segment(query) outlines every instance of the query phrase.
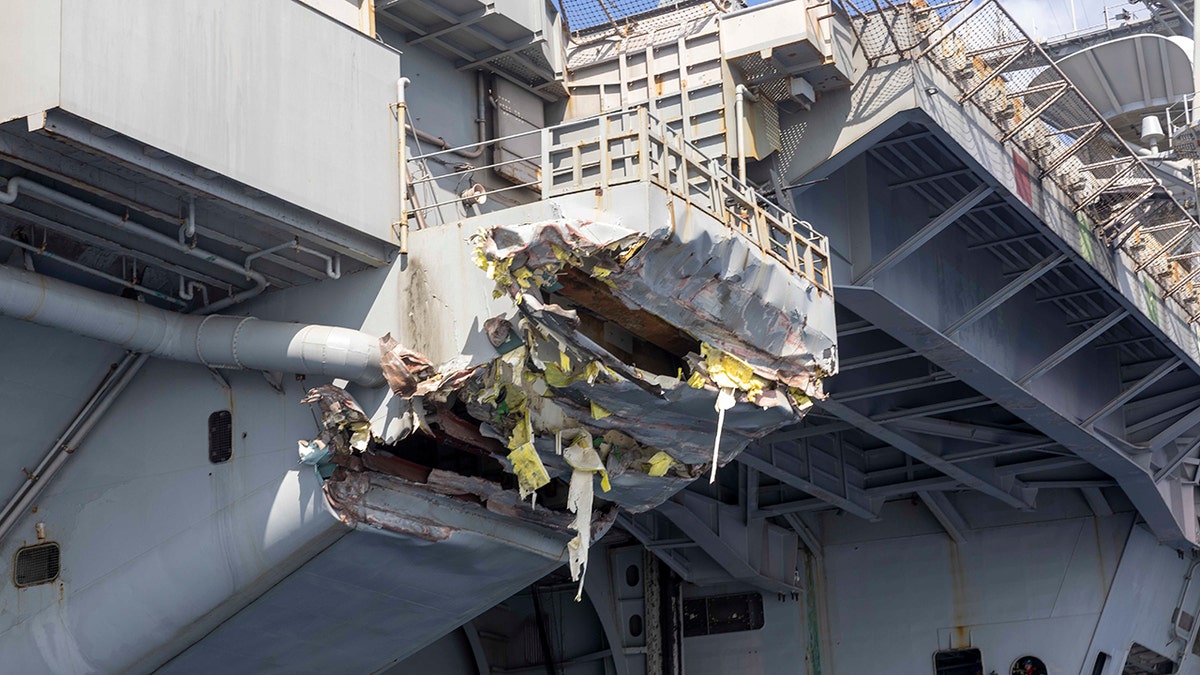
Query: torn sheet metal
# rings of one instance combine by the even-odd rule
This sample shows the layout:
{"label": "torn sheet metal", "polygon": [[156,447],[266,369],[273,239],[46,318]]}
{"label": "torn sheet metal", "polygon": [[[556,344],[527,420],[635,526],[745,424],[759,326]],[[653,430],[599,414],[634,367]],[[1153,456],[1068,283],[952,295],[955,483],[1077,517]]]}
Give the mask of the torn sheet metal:
{"label": "torn sheet metal", "polygon": [[[447,540],[458,531],[470,531],[500,540],[550,559],[563,560],[568,538],[565,533],[570,522],[569,516],[543,508],[531,513],[527,508],[525,518],[515,520],[504,502],[504,490],[494,483],[489,496],[479,494],[490,492],[488,488],[473,484],[461,485],[447,472],[431,474],[428,483],[421,483],[375,471],[355,471],[339,468],[325,486],[327,497],[339,517],[348,525],[436,542]],[[598,522],[601,530],[606,530],[605,520]]]}
{"label": "torn sheet metal", "polygon": [[648,311],[689,333],[699,341],[744,360],[760,376],[796,387],[810,395],[819,394],[819,378],[836,372],[836,345],[833,331],[809,326],[809,313],[823,303],[832,303],[827,293],[766,256],[743,237],[727,230],[722,237],[707,229],[679,231],[666,226],[645,234],[618,225],[581,221],[552,221],[491,228],[478,236],[476,261],[498,285],[516,299],[539,286],[568,264],[605,283],[628,308]]}
{"label": "torn sheet metal", "polygon": [[[821,378],[837,368],[833,338],[808,325],[806,310],[819,306],[822,326],[831,320],[832,302],[828,295],[764,256],[737,235],[721,241],[703,234],[688,238],[665,228],[646,234],[612,224],[557,221],[491,228],[474,236],[474,261],[495,284],[495,295],[513,300],[513,314],[482,319],[475,324],[496,351],[491,361],[435,363],[386,337],[381,341],[382,365],[391,393],[369,419],[345,392],[332,387],[314,389],[307,400],[321,408],[321,435],[300,450],[312,462],[325,464],[327,497],[346,522],[441,542],[457,527],[496,529],[482,513],[556,533],[576,580],[586,572],[588,546],[614,519],[618,507],[635,513],[656,507],[693,480],[729,462],[750,443],[799,420],[821,393]],[[661,352],[672,373],[658,374],[636,367],[587,335],[578,312],[563,305],[583,277],[589,299],[638,314],[640,327],[659,321],[684,348]],[[403,459],[405,444],[421,433],[438,445],[492,458],[514,476],[515,490],[492,481],[427,467]],[[551,499],[552,507],[534,508],[539,491]],[[558,488],[547,488],[557,479],[568,486],[565,503]],[[335,448],[328,458],[319,456],[323,447]]]}
{"label": "torn sheet metal", "polygon": [[[835,368],[836,355],[830,339],[806,328],[807,293],[824,293],[777,264],[746,255],[736,264],[726,249],[739,239],[717,243],[703,236],[687,242],[665,230],[644,234],[606,223],[555,221],[495,228],[476,234],[476,262],[497,285],[496,294],[508,294],[517,306],[526,349],[513,351],[479,373],[485,392],[467,398],[477,406],[471,412],[503,441],[514,432],[498,408],[487,409],[507,391],[519,391],[519,403],[537,436],[551,436],[565,427],[587,427],[599,437],[606,431],[619,432],[632,442],[605,457],[615,489],[606,498],[634,512],[655,507],[709,466],[726,464],[750,442],[800,419],[820,390],[820,377]],[[699,352],[684,357],[689,371],[673,377],[651,374],[623,362],[581,332],[577,313],[544,300],[567,268],[573,268],[604,284],[626,307],[659,316],[701,343]],[[547,442],[535,443],[550,474],[565,479],[570,472],[548,455]],[[696,285],[695,274],[715,265],[725,270]],[[821,347],[817,355],[803,347],[809,337]],[[765,296],[748,298],[744,289],[772,291]],[[659,458],[650,477],[650,457]],[[758,283],[747,283],[744,274],[756,276]]]}

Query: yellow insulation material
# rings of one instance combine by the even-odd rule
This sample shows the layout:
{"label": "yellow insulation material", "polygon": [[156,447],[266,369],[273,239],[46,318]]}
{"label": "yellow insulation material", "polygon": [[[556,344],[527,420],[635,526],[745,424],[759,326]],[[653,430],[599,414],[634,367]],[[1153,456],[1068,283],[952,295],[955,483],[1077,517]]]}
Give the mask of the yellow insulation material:
{"label": "yellow insulation material", "polygon": [[765,383],[763,379],[755,375],[753,369],[744,361],[732,355],[705,344],[701,344],[701,355],[706,361],[709,377],[719,389],[737,389],[745,392],[750,399],[756,399],[762,394]]}
{"label": "yellow insulation material", "polygon": [[674,459],[665,452],[659,451],[649,459],[646,473],[652,477],[662,477],[676,463]]}
{"label": "yellow insulation material", "polygon": [[508,458],[512,464],[514,473],[517,477],[520,494],[522,499],[549,483],[550,478],[532,443],[525,443],[508,454]]}

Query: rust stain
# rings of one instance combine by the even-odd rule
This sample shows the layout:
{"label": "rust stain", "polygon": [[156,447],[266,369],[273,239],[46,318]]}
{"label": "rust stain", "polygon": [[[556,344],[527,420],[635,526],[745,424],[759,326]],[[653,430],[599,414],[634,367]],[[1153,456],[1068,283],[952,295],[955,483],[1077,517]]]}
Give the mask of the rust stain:
{"label": "rust stain", "polygon": [[966,601],[965,578],[959,546],[955,540],[948,541],[950,567],[954,631],[952,637],[953,643],[950,648],[964,648],[970,646],[970,638],[969,629],[966,623]]}

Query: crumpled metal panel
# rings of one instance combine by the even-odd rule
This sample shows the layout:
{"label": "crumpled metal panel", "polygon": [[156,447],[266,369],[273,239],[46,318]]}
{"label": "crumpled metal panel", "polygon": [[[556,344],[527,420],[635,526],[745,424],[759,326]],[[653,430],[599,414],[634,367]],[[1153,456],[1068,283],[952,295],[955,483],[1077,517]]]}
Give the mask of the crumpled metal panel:
{"label": "crumpled metal panel", "polygon": [[[456,358],[439,365],[384,336],[382,364],[392,392],[369,420],[346,393],[329,387],[314,389],[309,398],[320,406],[325,431],[317,440],[301,443],[301,456],[324,472],[328,499],[345,523],[442,544],[462,532],[482,534],[549,557],[569,556],[573,580],[583,576],[589,544],[612,524],[619,508],[636,513],[658,506],[695,479],[730,461],[751,442],[799,420],[821,394],[821,379],[836,370],[832,296],[773,259],[740,233],[685,217],[644,232],[611,223],[561,219],[485,228],[473,237],[473,261],[494,285],[493,297],[511,299],[514,313],[469,318],[496,351],[490,360]],[[406,439],[417,432],[431,435],[439,445],[493,457],[515,476],[518,490],[404,460]],[[598,307],[605,321],[623,324],[622,303],[635,323],[664,342],[654,373],[635,366],[636,357],[586,330],[573,304]],[[543,490],[556,478],[570,485],[564,512],[561,488]],[[533,509],[540,493],[551,505]]]}
{"label": "crumpled metal panel", "polygon": [[[494,227],[478,236],[479,264],[514,301],[525,324],[529,371],[546,370],[546,395],[555,405],[530,403],[534,444],[549,475],[561,478],[571,471],[557,454],[554,433],[565,427],[585,427],[598,437],[606,431],[620,432],[638,444],[624,453],[611,451],[606,462],[613,488],[602,497],[634,512],[652,509],[699,475],[713,456],[718,424],[716,405],[720,389],[736,390],[737,403],[725,413],[717,464],[726,464],[749,443],[800,419],[814,397],[821,396],[820,377],[837,369],[833,334],[819,329],[832,323],[832,297],[769,259],[739,235],[720,238],[707,229],[662,228],[646,234],[613,224],[584,221],[548,221],[537,223]],[[579,331],[576,313],[542,301],[538,288],[553,288],[560,273],[570,266],[602,282],[626,307],[656,315],[700,342],[709,356],[689,355],[690,377],[654,375],[624,363]],[[574,364],[594,361],[599,374],[582,379],[578,367],[572,382],[552,382],[555,352]],[[706,371],[705,359],[714,354],[754,373],[735,383]],[[651,478],[649,460],[656,451],[665,451],[676,464],[675,470]],[[485,423],[484,429],[500,441],[509,440],[511,429]],[[496,416],[494,407],[476,405],[471,414],[487,421]],[[809,327],[809,313],[814,310],[829,316]],[[495,373],[483,380],[497,387]]]}
{"label": "crumpled metal panel", "polygon": [[[729,230],[717,231],[702,227],[661,227],[646,234],[617,225],[584,221],[550,221],[539,223],[495,227],[489,231],[486,254],[490,258],[510,260],[509,268],[542,266],[560,262],[554,248],[580,254],[643,241],[643,247],[619,270],[606,277],[614,295],[631,308],[645,310],[668,321],[702,342],[709,343],[746,361],[760,375],[819,395],[819,378],[837,371],[835,332],[832,297],[771,259],[744,238]],[[809,323],[814,313],[825,320]]]}

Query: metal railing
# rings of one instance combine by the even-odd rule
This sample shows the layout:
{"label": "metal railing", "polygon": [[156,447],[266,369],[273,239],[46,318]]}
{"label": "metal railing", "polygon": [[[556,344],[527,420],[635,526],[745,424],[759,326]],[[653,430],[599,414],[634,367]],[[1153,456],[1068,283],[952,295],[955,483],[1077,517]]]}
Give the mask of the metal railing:
{"label": "metal railing", "polygon": [[[942,72],[958,91],[958,103],[972,102],[995,126],[998,140],[1016,144],[1040,171],[1040,178],[1053,181],[1065,194],[1068,206],[1110,247],[1123,249],[1135,260],[1135,271],[1147,271],[1159,282],[1163,297],[1174,297],[1186,308],[1191,323],[1200,318],[1200,228],[1159,179],[1067,77],[1036,41],[1026,34],[997,0],[987,0],[946,22],[917,0],[880,9],[873,21],[890,27],[890,37],[876,44],[885,51],[867,52],[874,61],[891,56],[926,61]],[[876,46],[862,43],[864,50]]]}
{"label": "metal railing", "polygon": [[[542,199],[588,191],[605,190],[620,185],[641,182],[653,184],[717,219],[755,244],[762,251],[821,289],[832,292],[828,240],[809,225],[770,201],[732,175],[719,161],[710,158],[667,124],[650,114],[647,108],[643,107],[567,122],[551,127],[490,141],[493,163],[435,175],[429,174],[413,179],[414,186],[492,169],[516,182],[488,193],[530,188],[540,193]],[[446,150],[414,157],[410,160],[422,166],[454,151]],[[420,212],[458,201],[460,197],[416,208]]]}

